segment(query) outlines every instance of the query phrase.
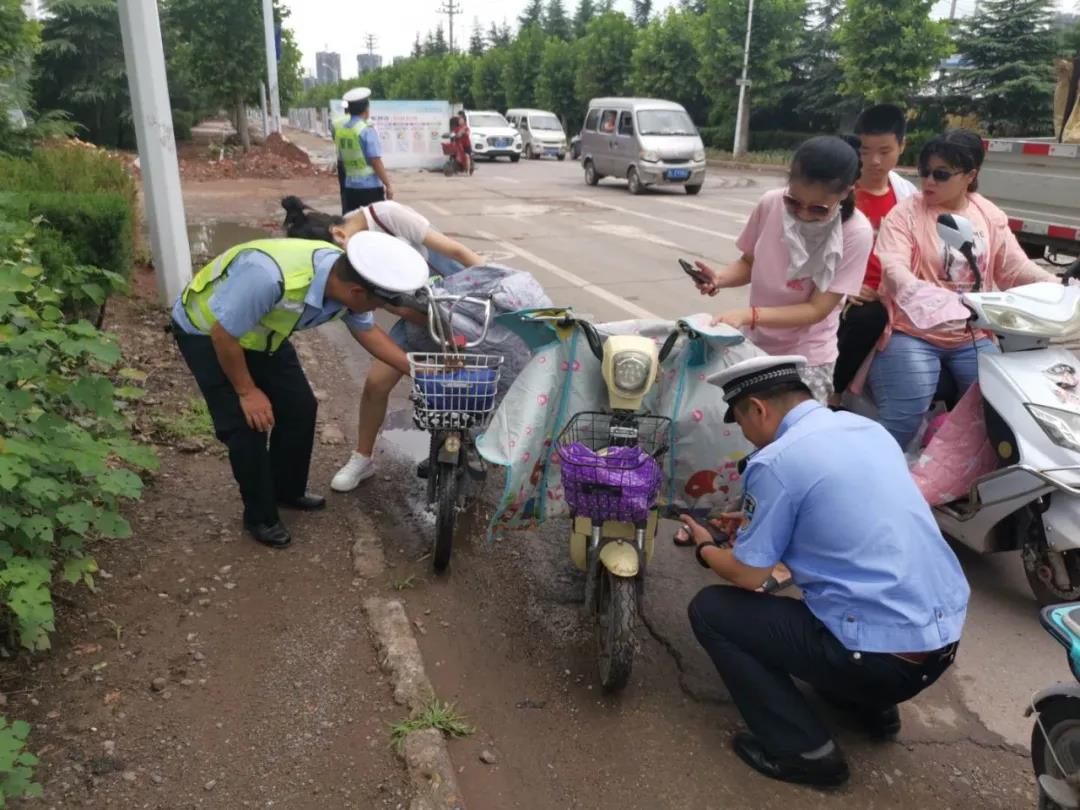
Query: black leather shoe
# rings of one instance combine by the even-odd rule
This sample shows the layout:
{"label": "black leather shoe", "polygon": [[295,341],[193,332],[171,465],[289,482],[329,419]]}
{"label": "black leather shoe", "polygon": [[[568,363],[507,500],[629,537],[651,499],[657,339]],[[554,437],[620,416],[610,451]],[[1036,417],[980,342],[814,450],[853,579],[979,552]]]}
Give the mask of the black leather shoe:
{"label": "black leather shoe", "polygon": [[279,502],[281,506],[288,508],[305,511],[313,511],[325,508],[326,502],[325,497],[309,493],[305,493],[304,495],[298,498],[289,500],[283,500]]}
{"label": "black leather shoe", "polygon": [[752,734],[744,732],[734,735],[734,750],[745,763],[767,777],[781,781],[818,787],[837,787],[845,783],[849,777],[848,767],[838,747],[830,754],[818,759],[808,759],[800,756],[788,757],[775,757],[767,752]]}
{"label": "black leather shoe", "polygon": [[256,541],[271,548],[280,549],[288,547],[291,543],[292,538],[287,528],[280,522],[271,525],[263,523],[257,524],[245,524],[246,529]]}

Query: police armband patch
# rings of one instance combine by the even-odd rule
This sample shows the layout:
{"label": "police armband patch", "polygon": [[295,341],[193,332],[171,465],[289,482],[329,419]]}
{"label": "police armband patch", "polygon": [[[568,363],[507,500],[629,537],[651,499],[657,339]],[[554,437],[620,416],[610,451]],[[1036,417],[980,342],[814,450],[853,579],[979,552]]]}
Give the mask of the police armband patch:
{"label": "police armband patch", "polygon": [[743,501],[742,505],[743,519],[740,529],[744,529],[749,526],[753,518],[756,507],[756,501],[751,493],[744,493]]}

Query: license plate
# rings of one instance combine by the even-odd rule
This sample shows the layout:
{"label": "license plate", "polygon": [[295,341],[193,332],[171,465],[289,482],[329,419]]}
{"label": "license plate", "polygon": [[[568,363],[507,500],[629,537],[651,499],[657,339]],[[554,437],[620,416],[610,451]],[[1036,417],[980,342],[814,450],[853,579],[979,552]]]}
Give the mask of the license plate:
{"label": "license plate", "polygon": [[558,148],[546,148],[544,151],[545,154],[551,156],[557,156],[558,152]]}
{"label": "license plate", "polygon": [[496,145],[501,148],[502,147],[506,147],[510,145],[510,140],[505,138],[501,139],[498,139]]}
{"label": "license plate", "polygon": [[690,176],[690,170],[686,169],[671,169],[666,172],[666,176],[668,180],[687,180]]}

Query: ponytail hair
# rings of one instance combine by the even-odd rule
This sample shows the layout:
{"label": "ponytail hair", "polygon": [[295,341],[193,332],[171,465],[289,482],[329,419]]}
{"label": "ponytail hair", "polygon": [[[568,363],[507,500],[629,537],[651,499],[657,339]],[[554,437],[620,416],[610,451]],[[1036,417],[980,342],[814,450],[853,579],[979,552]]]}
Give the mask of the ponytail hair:
{"label": "ponytail hair", "polygon": [[848,195],[840,204],[841,220],[846,222],[855,212],[855,196],[853,186],[860,176],[861,164],[858,149],[859,139],[852,135],[845,138],[834,136],[818,136],[805,141],[797,150],[790,166],[789,179],[824,186],[829,193],[838,194],[850,189]]}
{"label": "ponytail hair", "polygon": [[281,204],[286,213],[283,224],[287,237],[293,238],[319,240],[334,243],[330,228],[344,223],[344,218],[336,215],[327,214],[313,209],[304,204],[298,197],[289,195],[281,200]]}

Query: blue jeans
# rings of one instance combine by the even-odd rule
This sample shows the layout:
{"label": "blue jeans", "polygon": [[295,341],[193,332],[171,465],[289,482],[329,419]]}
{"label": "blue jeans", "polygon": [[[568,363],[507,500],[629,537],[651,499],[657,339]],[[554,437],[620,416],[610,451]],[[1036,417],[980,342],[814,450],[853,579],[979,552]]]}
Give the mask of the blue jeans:
{"label": "blue jeans", "polygon": [[918,431],[923,418],[931,406],[937,390],[942,369],[947,368],[956,383],[958,395],[962,395],[978,377],[978,354],[984,352],[997,352],[997,347],[988,339],[980,339],[973,345],[968,344],[956,349],[941,349],[924,340],[895,331],[884,351],[875,357],[869,371],[869,383],[879,414],[879,421],[893,436],[902,448],[906,448]]}

